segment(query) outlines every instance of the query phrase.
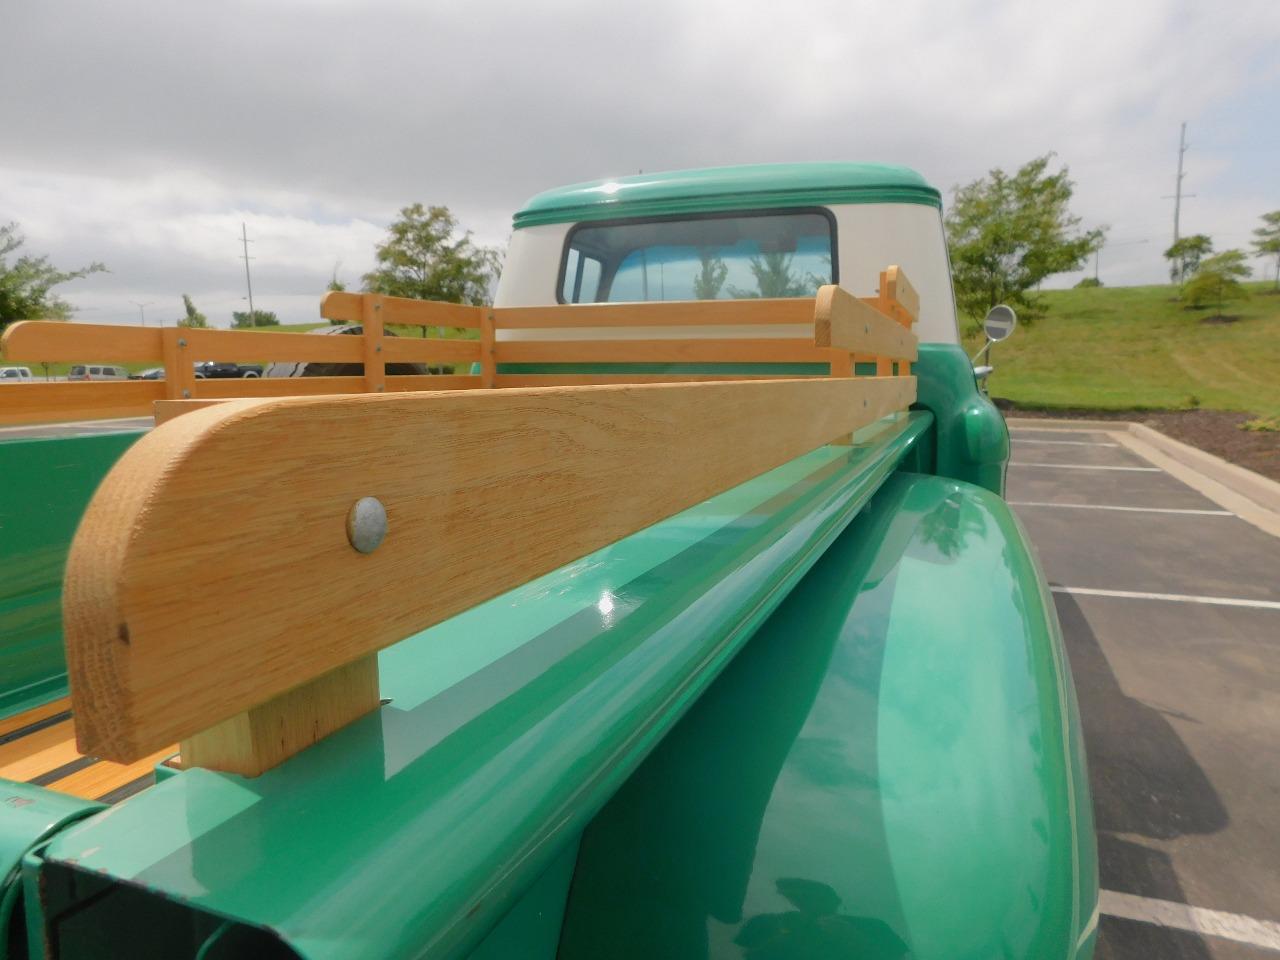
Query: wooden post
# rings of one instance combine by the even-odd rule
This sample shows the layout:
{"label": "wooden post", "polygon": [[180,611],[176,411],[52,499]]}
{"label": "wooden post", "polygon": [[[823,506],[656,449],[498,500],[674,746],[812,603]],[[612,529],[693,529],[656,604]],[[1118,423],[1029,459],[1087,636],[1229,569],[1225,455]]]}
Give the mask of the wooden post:
{"label": "wooden post", "polygon": [[496,380],[495,344],[496,337],[494,312],[492,308],[483,308],[480,317],[480,333],[481,353],[480,357],[481,379],[481,387],[486,388],[494,388]]}
{"label": "wooden post", "polygon": [[165,369],[165,399],[190,399],[195,397],[196,385],[194,362],[187,347],[188,341],[185,330],[181,328],[166,328],[161,331],[162,339],[163,362]]}
{"label": "wooden post", "polygon": [[261,774],[380,705],[377,654],[371,653],[247,710],[181,742],[180,749],[183,768],[200,767],[252,777]]}
{"label": "wooden post", "polygon": [[383,392],[385,388],[385,358],[383,354],[384,327],[381,295],[365,294],[362,298],[362,335],[364,350],[364,376],[366,392]]}

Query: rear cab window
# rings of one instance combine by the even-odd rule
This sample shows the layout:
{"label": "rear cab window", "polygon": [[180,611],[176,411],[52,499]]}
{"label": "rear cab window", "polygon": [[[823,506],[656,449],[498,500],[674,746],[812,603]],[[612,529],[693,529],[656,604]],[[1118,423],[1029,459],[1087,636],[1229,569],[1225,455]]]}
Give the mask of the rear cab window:
{"label": "rear cab window", "polygon": [[69,372],[69,376],[84,376],[86,372],[86,368],[82,365],[72,366]]}
{"label": "rear cab window", "polygon": [[579,224],[567,236],[557,297],[561,303],[627,302],[802,297],[813,296],[821,285],[838,282],[834,216],[823,208],[625,220]]}

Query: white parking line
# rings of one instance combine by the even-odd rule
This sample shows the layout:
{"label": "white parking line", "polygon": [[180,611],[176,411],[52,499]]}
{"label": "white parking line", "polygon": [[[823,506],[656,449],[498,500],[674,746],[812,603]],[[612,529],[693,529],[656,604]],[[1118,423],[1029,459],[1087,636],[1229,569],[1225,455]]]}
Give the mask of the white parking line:
{"label": "white parking line", "polygon": [[1248,916],[1105,890],[1101,890],[1099,896],[1099,910],[1103,915],[1144,922],[1203,935],[1226,939],[1270,950],[1280,950],[1280,923],[1256,919]]}
{"label": "white parking line", "polygon": [[1280,601],[1173,594],[1126,591],[1052,585],[1051,592],[1060,594],[1105,597],[1113,598],[1153,600],[1264,609],[1280,610]]}
{"label": "white parking line", "polygon": [[1011,431],[1016,443],[1023,444],[1063,445],[1084,446],[1109,447],[1114,448],[1120,446],[1117,443],[1090,441],[1049,440],[1043,439],[1019,438]]}
{"label": "white parking line", "polygon": [[1065,469],[1117,471],[1140,472],[1162,472],[1159,467],[1119,466],[1109,466],[1074,464],[1061,464],[1033,462],[1010,461],[1009,467],[1027,467]]}
{"label": "white parking line", "polygon": [[1229,510],[1139,507],[1127,506],[1065,503],[1007,501],[1012,506],[1065,508],[1070,509],[1082,509],[1131,512],[1231,517],[1236,516]]}

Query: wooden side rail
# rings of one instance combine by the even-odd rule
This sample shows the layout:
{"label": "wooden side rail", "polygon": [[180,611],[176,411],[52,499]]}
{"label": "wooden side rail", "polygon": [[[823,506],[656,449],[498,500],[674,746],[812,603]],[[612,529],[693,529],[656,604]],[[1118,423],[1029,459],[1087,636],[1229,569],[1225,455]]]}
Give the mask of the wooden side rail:
{"label": "wooden side rail", "polygon": [[143,436],[106,477],[84,516],[70,552],[64,590],[65,635],[79,749],[86,754],[127,763],[180,739],[185,763],[255,775],[378,705],[375,653],[390,644],[734,486],[913,402],[913,377],[643,384],[233,401],[192,411]]}
{"label": "wooden side rail", "polygon": [[[860,299],[834,286],[822,287],[815,298],[601,304],[492,308],[341,292],[326,293],[319,306],[322,317],[363,325],[360,334],[324,337],[272,332],[142,328],[22,321],[6,330],[0,348],[7,360],[35,362],[164,361],[165,380],[138,386],[107,383],[31,384],[1,394],[0,424],[147,414],[155,401],[503,387],[518,385],[618,383],[618,374],[498,373],[498,364],[727,363],[827,363],[832,376],[851,376],[856,362],[873,361],[880,377],[907,372],[916,355],[911,327],[919,311],[919,296],[898,266],[881,272],[878,296]],[[363,376],[343,378],[197,380],[192,364],[202,360],[361,363]],[[479,339],[397,338],[385,334],[387,325],[478,329]],[[714,336],[711,331],[726,326],[812,326],[813,337]],[[431,378],[386,375],[386,363],[454,363],[467,372]],[[581,339],[498,339],[502,329],[582,331]],[[603,328],[639,328],[654,331],[651,339],[590,338],[590,331]],[[665,381],[713,380],[715,375],[663,374]],[[684,336],[662,336],[684,328]],[[183,408],[173,404],[165,416]],[[639,383],[643,375],[624,378]]]}

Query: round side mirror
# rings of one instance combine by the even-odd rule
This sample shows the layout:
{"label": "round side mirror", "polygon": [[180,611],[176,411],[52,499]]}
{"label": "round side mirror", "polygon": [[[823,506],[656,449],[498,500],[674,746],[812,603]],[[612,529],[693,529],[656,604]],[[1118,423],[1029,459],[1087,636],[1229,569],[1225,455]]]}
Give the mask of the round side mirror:
{"label": "round side mirror", "polygon": [[1012,335],[1016,326],[1017,319],[1015,311],[1006,305],[1001,304],[991,308],[984,320],[983,326],[986,337],[992,342],[1000,342]]}

